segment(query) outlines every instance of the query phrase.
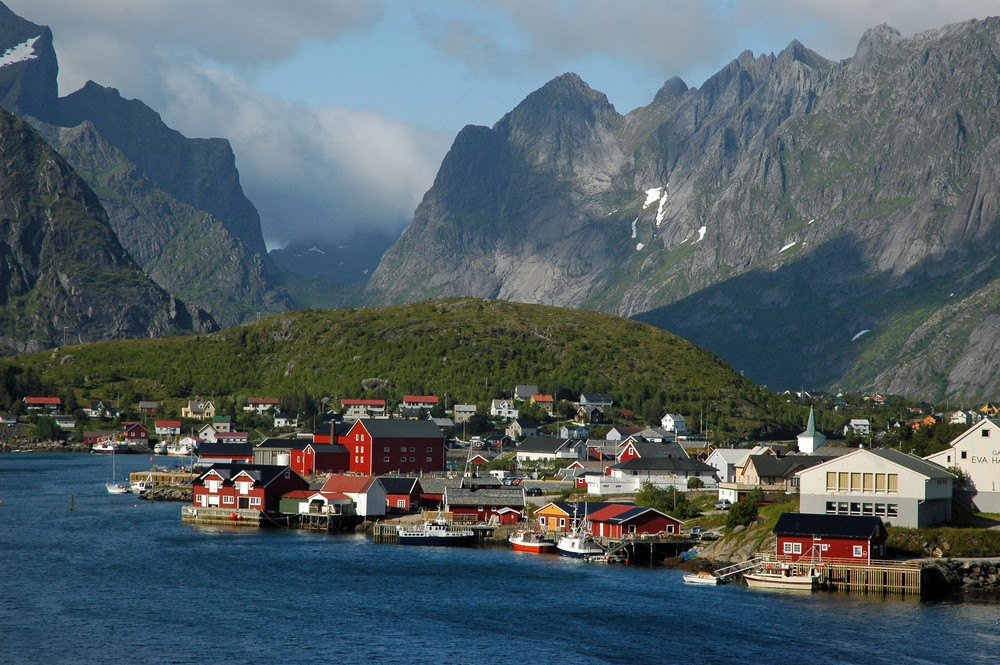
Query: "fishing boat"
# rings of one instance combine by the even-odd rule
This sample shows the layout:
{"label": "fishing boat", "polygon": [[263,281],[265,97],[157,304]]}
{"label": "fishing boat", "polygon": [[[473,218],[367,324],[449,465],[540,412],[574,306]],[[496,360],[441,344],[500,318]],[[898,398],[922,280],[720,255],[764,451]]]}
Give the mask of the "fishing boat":
{"label": "fishing boat", "polygon": [[125,443],[119,441],[113,436],[106,436],[101,438],[92,445],[91,452],[103,454],[111,454],[124,451],[126,447]]}
{"label": "fishing boat", "polygon": [[160,441],[153,445],[153,450],[155,455],[168,455],[168,446],[169,444],[165,441]]}
{"label": "fishing boat", "polygon": [[168,444],[167,451],[167,455],[172,456],[188,456],[193,454],[197,450],[197,446],[195,440],[189,437],[185,437],[182,439],[176,440],[172,443]]}
{"label": "fishing boat", "polygon": [[577,558],[586,558],[592,556],[604,554],[604,548],[595,541],[589,534],[589,521],[586,516],[586,511],[582,520],[576,520],[574,508],[574,519],[570,531],[562,536],[557,543],[556,547],[561,555]]}
{"label": "fishing boat", "polygon": [[820,575],[813,566],[795,566],[781,562],[768,562],[751,572],[744,573],[744,577],[749,588],[768,589],[780,589],[810,591],[818,590]]}
{"label": "fishing boat", "polygon": [[723,579],[707,571],[702,571],[697,573],[687,574],[683,575],[683,581],[688,584],[703,585],[714,585],[723,584]]}
{"label": "fishing boat", "polygon": [[465,546],[473,544],[476,538],[475,532],[470,529],[455,528],[445,519],[439,516],[433,520],[425,520],[422,524],[397,525],[397,542],[401,545],[449,546]]}
{"label": "fishing boat", "polygon": [[110,480],[105,485],[107,491],[112,494],[126,494],[130,492],[129,486],[116,480],[115,450],[112,450],[111,455],[112,464]]}
{"label": "fishing boat", "polygon": [[519,530],[515,533],[510,535],[508,539],[514,550],[527,552],[538,553],[550,552],[556,547],[553,541],[545,539],[545,533],[539,531]]}

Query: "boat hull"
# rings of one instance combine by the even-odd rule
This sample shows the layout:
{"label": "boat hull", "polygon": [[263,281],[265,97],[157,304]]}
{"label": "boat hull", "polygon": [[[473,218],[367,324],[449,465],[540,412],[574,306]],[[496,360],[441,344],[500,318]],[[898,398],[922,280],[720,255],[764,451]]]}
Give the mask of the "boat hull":
{"label": "boat hull", "polygon": [[721,579],[713,575],[687,574],[683,576],[683,581],[688,584],[701,585],[708,585],[715,586],[721,584]]}
{"label": "boat hull", "polygon": [[109,493],[114,494],[126,494],[130,492],[130,490],[128,487],[114,483],[106,483],[106,488]]}
{"label": "boat hull", "polygon": [[475,534],[464,534],[451,536],[433,535],[408,535],[400,534],[398,537],[398,544],[403,545],[432,546],[442,546],[446,547],[467,546],[474,544],[475,540]]}
{"label": "boat hull", "polygon": [[814,573],[802,575],[785,575],[781,573],[757,572],[744,574],[744,578],[749,588],[764,589],[778,589],[808,591],[815,591],[819,586],[819,575]]}
{"label": "boat hull", "polygon": [[584,539],[573,537],[563,537],[557,545],[557,549],[560,555],[576,558],[585,558],[591,556],[604,554],[604,549],[595,543]]}
{"label": "boat hull", "polygon": [[534,553],[544,553],[553,551],[555,548],[555,543],[544,539],[542,534],[533,532],[519,532],[510,536],[508,540],[514,550],[518,551]]}

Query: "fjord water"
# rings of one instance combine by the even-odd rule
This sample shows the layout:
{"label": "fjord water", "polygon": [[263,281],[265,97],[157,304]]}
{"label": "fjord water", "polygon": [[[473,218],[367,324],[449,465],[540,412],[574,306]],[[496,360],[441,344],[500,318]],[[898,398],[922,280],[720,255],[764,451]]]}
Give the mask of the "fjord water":
{"label": "fjord water", "polygon": [[[809,662],[813,664],[946,663],[995,665],[1000,659],[1000,604],[970,601],[922,602],[821,593],[808,595],[759,592],[736,586],[712,588],[684,586],[680,571],[663,568],[607,566],[501,549],[441,549],[375,545],[362,536],[317,534],[286,530],[194,527],[180,523],[180,506],[108,494],[104,488],[110,460],[96,455],[4,454],[0,458],[0,663],[282,663],[411,663],[419,665],[489,663],[726,663]],[[119,470],[147,469],[149,456],[118,456]]]}

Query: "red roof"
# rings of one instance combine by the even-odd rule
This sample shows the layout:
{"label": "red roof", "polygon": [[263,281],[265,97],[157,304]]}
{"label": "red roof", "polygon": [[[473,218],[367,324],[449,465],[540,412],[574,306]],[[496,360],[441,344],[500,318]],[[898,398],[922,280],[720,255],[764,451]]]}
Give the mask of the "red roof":
{"label": "red roof", "polygon": [[365,492],[378,480],[374,477],[370,476],[331,475],[324,484],[321,491],[326,492],[360,493]]}
{"label": "red roof", "polygon": [[637,508],[634,504],[610,504],[588,515],[588,519],[592,521],[603,521]]}
{"label": "red roof", "polygon": [[544,394],[537,394],[532,396],[531,400],[537,403],[540,402],[554,402],[554,399],[552,395]]}
{"label": "red roof", "polygon": [[36,404],[57,405],[61,404],[61,399],[58,397],[25,397],[23,401],[27,404]]}
{"label": "red roof", "polygon": [[181,425],[181,421],[177,420],[155,420],[155,427],[175,427],[179,428]]}
{"label": "red roof", "polygon": [[249,398],[248,403],[251,404],[278,404],[280,399],[276,398]]}
{"label": "red roof", "polygon": [[439,399],[437,396],[421,396],[405,395],[403,399],[403,403],[431,403],[435,404],[438,403]]}
{"label": "red roof", "polygon": [[283,495],[283,498],[293,498],[306,499],[318,494],[329,500],[350,500],[350,497],[340,492],[327,492],[308,489],[306,490],[297,490],[289,492]]}
{"label": "red roof", "polygon": [[341,405],[354,406],[385,406],[386,402],[382,399],[341,399]]}

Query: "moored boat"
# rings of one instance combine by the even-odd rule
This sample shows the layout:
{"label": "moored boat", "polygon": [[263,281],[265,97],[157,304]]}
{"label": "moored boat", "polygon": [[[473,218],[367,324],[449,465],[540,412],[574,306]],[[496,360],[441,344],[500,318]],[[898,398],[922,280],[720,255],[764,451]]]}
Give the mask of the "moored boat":
{"label": "moored boat", "polygon": [[576,558],[584,558],[592,556],[604,554],[604,548],[584,533],[573,533],[564,535],[560,538],[556,546],[560,554]]}
{"label": "moored boat", "polygon": [[523,530],[519,530],[515,533],[510,535],[508,539],[514,550],[535,553],[551,552],[555,547],[555,542],[545,539],[545,532]]}
{"label": "moored boat", "polygon": [[168,455],[168,443],[165,441],[159,441],[154,445],[153,450],[155,455]]}
{"label": "moored boat", "polygon": [[819,588],[820,575],[813,566],[792,566],[786,563],[767,563],[756,570],[743,574],[749,588],[770,589],[785,589],[792,590],[813,591]]}
{"label": "moored boat", "polygon": [[699,585],[717,585],[723,583],[722,578],[706,571],[702,571],[698,573],[686,574],[682,577],[685,583]]}
{"label": "moored boat", "polygon": [[117,481],[116,473],[115,454],[115,450],[112,448],[111,455],[111,476],[109,481],[105,484],[107,492],[114,494],[126,494],[130,492],[129,486],[121,482]]}
{"label": "moored boat", "polygon": [[100,439],[92,445],[91,452],[105,454],[111,454],[124,451],[127,447],[126,443],[118,441],[114,436],[108,436]]}
{"label": "moored boat", "polygon": [[466,546],[475,543],[475,532],[470,529],[454,528],[446,519],[439,518],[432,520],[425,520],[422,524],[412,525],[397,525],[397,542],[402,545],[449,546]]}

